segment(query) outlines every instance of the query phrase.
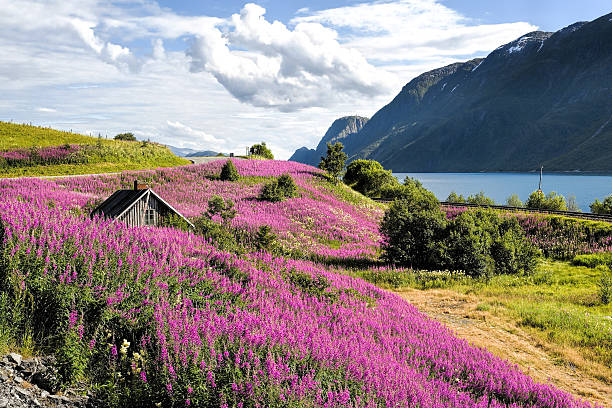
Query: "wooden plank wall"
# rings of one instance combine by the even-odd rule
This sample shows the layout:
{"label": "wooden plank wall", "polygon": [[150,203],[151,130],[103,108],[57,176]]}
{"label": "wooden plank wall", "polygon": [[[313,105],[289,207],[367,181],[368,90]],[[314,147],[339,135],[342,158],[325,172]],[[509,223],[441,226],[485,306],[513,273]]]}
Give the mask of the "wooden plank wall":
{"label": "wooden plank wall", "polygon": [[125,222],[130,226],[142,226],[146,225],[145,212],[148,208],[154,210],[154,225],[159,225],[160,223],[165,209],[162,203],[154,196],[150,194],[146,194],[125,214],[119,219]]}

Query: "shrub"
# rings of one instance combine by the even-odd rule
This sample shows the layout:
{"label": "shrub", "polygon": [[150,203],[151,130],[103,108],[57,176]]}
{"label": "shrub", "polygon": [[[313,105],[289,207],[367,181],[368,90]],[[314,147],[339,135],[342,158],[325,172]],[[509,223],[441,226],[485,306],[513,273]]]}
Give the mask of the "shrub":
{"label": "shrub", "polygon": [[219,248],[222,250],[235,253],[240,253],[244,252],[244,248],[239,243],[234,233],[230,230],[229,226],[216,223],[206,216],[196,218],[193,222],[195,227],[194,232],[195,234],[203,236],[215,244]]}
{"label": "shrub", "polygon": [[264,185],[259,195],[259,199],[264,201],[277,202],[283,201],[284,197],[279,187],[278,183],[279,182],[275,180]]}
{"label": "shrub", "polygon": [[467,203],[482,205],[495,205],[495,201],[489,197],[485,196],[483,191],[482,193],[482,191],[478,193],[477,194],[468,196],[467,201]]}
{"label": "shrub", "polygon": [[121,133],[114,136],[114,140],[131,141],[137,141],[137,140],[134,134],[130,132],[125,132],[127,133]]}
{"label": "shrub", "polygon": [[515,193],[514,193],[506,199],[506,205],[513,207],[523,207],[524,205],[522,201],[520,200],[519,196]]}
{"label": "shrub", "polygon": [[564,198],[562,195],[558,195],[553,191],[545,195],[540,191],[535,191],[530,194],[526,203],[526,208],[543,209],[553,210],[560,211],[567,211],[567,206]]}
{"label": "shrub", "polygon": [[573,256],[575,257],[571,260],[573,265],[584,266],[591,268],[594,268],[600,265],[608,265],[612,266],[612,253],[608,252],[603,253],[585,254]]}
{"label": "shrub", "polygon": [[259,227],[256,237],[256,246],[258,250],[262,251],[273,252],[276,248],[276,236],[268,225],[263,225]]}
{"label": "shrub", "polygon": [[420,206],[408,199],[395,200],[383,217],[380,230],[385,239],[382,247],[384,260],[390,262],[405,266],[409,266],[417,268],[433,268],[440,263],[441,252],[439,244],[446,226],[446,219],[444,213],[438,208],[427,208],[427,204]]}
{"label": "shrub", "polygon": [[597,199],[590,205],[590,209],[592,213],[599,214],[612,214],[612,194],[611,194],[605,198],[603,202],[601,202]]}
{"label": "shrub", "polygon": [[336,183],[340,174],[344,168],[347,157],[346,153],[342,152],[343,146],[341,142],[337,142],[333,145],[327,142],[327,153],[325,157],[321,157],[321,160],[318,166],[321,169],[329,173],[329,174],[333,179]]}
{"label": "shrub", "polygon": [[464,195],[457,195],[453,190],[448,196],[446,200],[446,202],[453,203],[465,203],[466,201],[466,199],[462,196]]}
{"label": "shrub", "polygon": [[226,224],[234,218],[236,214],[236,210],[234,208],[234,202],[230,199],[224,199],[218,195],[213,195],[208,202],[208,209],[206,215],[211,221],[215,215],[218,215]]}
{"label": "shrub", "polygon": [[182,217],[176,214],[169,214],[161,219],[161,226],[179,229],[184,231],[188,231],[191,227],[187,221]]}
{"label": "shrub", "polygon": [[288,174],[284,174],[279,177],[277,181],[278,187],[282,194],[286,198],[294,198],[297,194],[297,187],[292,177]]}
{"label": "shrub", "polygon": [[348,185],[355,190],[367,196],[372,197],[379,196],[381,188],[386,185],[395,186],[399,186],[399,183],[389,170],[385,170],[379,162],[372,160],[355,160],[348,165],[346,172],[343,178],[344,183]]}
{"label": "shrub", "polygon": [[220,175],[220,180],[227,181],[237,181],[241,178],[232,160],[230,159],[229,158],[222,168]]}
{"label": "shrub", "polygon": [[270,149],[267,147],[265,142],[261,142],[260,144],[256,144],[250,147],[249,152],[252,155],[261,157],[267,159],[274,159],[274,157]]}
{"label": "shrub", "polygon": [[280,202],[287,198],[291,198],[297,196],[297,187],[291,176],[287,174],[283,174],[278,179],[264,185],[259,196],[260,200],[275,202]]}
{"label": "shrub", "polygon": [[539,251],[527,238],[525,232],[515,218],[506,218],[491,210],[480,209],[462,212],[452,220],[447,220],[439,209],[416,206],[408,200],[403,199],[394,202],[385,215],[381,224],[381,232],[385,239],[382,247],[384,260],[403,266],[410,266],[416,268],[462,270],[471,276],[489,276],[502,273],[511,274],[532,272],[536,266]]}

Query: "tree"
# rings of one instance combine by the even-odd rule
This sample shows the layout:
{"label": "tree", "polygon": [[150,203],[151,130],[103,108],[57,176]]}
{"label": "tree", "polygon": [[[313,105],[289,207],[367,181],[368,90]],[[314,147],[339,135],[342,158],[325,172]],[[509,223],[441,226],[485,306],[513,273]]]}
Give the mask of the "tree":
{"label": "tree", "polygon": [[612,214],[612,194],[611,194],[605,198],[603,202],[601,202],[597,199],[590,205],[590,209],[592,213],[599,214]]}
{"label": "tree", "polygon": [[288,174],[284,174],[279,176],[277,180],[278,188],[281,192],[284,198],[294,198],[297,194],[297,187],[292,177]]}
{"label": "tree", "polygon": [[127,133],[121,133],[114,136],[114,140],[131,141],[137,141],[137,140],[134,134],[130,132],[125,132]]}
{"label": "tree", "polygon": [[489,197],[485,196],[483,191],[482,193],[482,191],[474,195],[471,195],[467,197],[467,202],[472,204],[485,205],[495,205],[495,201]]}
{"label": "tree", "polygon": [[562,195],[558,195],[553,191],[546,195],[539,190],[531,193],[526,203],[526,208],[543,209],[562,211],[566,211],[567,209],[566,203],[564,198]]}
{"label": "tree", "polygon": [[230,159],[229,158],[222,168],[220,175],[220,179],[224,181],[235,181],[239,180],[240,176],[232,160]]}
{"label": "tree", "polygon": [[427,205],[420,207],[410,200],[400,199],[393,202],[385,214],[380,226],[380,232],[385,237],[382,245],[383,257],[385,261],[409,267],[436,269],[443,255],[442,247],[438,244],[442,239],[447,223],[445,215],[439,208],[429,209]]}
{"label": "tree", "polygon": [[213,195],[208,202],[208,209],[206,215],[211,220],[215,215],[219,215],[222,219],[225,224],[227,224],[234,218],[236,214],[236,210],[234,208],[234,202],[230,199],[224,200],[221,196],[217,195]]}
{"label": "tree", "polygon": [[274,157],[270,149],[267,147],[265,142],[261,142],[260,144],[256,144],[250,147],[249,151],[250,155],[257,156],[267,159],[274,159]]}
{"label": "tree", "polygon": [[566,199],[566,206],[568,211],[578,212],[582,212],[579,206],[576,201],[576,198],[573,194]]}
{"label": "tree", "polygon": [[343,178],[344,183],[348,185],[355,190],[369,197],[379,196],[383,186],[388,185],[399,185],[399,183],[389,170],[385,170],[379,162],[372,160],[355,160],[348,165],[346,172]]}
{"label": "tree", "polygon": [[256,246],[258,250],[262,251],[273,252],[276,248],[276,241],[277,237],[276,236],[268,225],[261,225],[258,230],[256,237]]}
{"label": "tree", "polygon": [[333,145],[328,142],[327,145],[327,153],[325,157],[321,157],[321,160],[318,167],[323,170],[328,172],[331,175],[336,183],[340,174],[344,168],[347,155],[342,151],[343,147],[342,143],[337,142]]}
{"label": "tree", "polygon": [[461,195],[457,195],[453,190],[448,196],[446,200],[446,202],[453,203],[465,203],[466,201],[462,194]]}
{"label": "tree", "polygon": [[514,193],[506,199],[506,205],[513,207],[523,207],[524,205],[522,201],[520,200],[519,196],[515,193]]}

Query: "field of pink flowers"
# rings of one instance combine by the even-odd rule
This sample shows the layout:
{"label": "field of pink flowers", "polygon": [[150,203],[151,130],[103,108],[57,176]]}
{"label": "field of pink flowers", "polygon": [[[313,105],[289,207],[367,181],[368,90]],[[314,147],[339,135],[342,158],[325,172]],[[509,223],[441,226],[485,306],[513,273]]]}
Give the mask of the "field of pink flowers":
{"label": "field of pink flowers", "polygon": [[[254,253],[242,258],[223,252],[196,235],[168,228],[128,228],[123,224],[86,216],[70,209],[83,207],[132,181],[134,173],[122,176],[94,177],[41,181],[0,182],[0,218],[1,266],[0,270],[1,308],[12,311],[10,324],[0,321],[16,340],[28,335],[56,352],[62,381],[95,380],[98,393],[111,406],[133,405],[251,407],[587,407],[591,406],[548,384],[538,384],[516,367],[455,337],[449,329],[430,319],[402,299],[361,280],[333,273],[310,262],[271,257],[268,253]],[[366,242],[358,254],[368,256],[376,243],[375,223],[381,212],[374,207],[350,205],[317,184],[314,168],[278,162],[236,162],[241,175],[265,177],[290,172],[301,187],[304,216],[297,204],[281,203],[274,209],[255,200],[260,183],[247,183],[242,187],[206,179],[205,172],[216,172],[215,166],[193,166],[139,174],[154,188],[187,215],[197,214],[211,194],[223,194],[236,200],[239,214],[234,221],[251,227],[265,222],[299,240],[302,233],[315,252],[317,234],[354,243]]]}
{"label": "field of pink flowers", "polygon": [[83,148],[79,145],[74,145],[54,146],[39,148],[24,148],[0,151],[0,168],[5,166],[10,167],[17,167],[41,165],[72,163],[78,163],[85,159],[77,155]]}
{"label": "field of pink flowers", "polygon": [[[326,188],[318,176],[319,169],[293,162],[236,160],[235,164],[244,180],[237,183],[215,180],[213,176],[218,175],[224,162],[220,161],[205,164],[147,171],[125,172],[119,175],[94,176],[54,179],[0,180],[0,192],[28,199],[43,196],[63,207],[91,208],[120,188],[130,188],[134,179],[145,182],[182,214],[188,217],[198,216],[206,210],[208,201],[214,194],[233,199],[238,216],[232,221],[233,225],[254,232],[262,225],[270,226],[286,250],[296,250],[302,253],[337,258],[373,258],[378,253],[380,237],[378,230],[378,223],[382,213],[381,209],[364,201],[360,205],[348,203],[332,188]],[[264,183],[271,177],[276,177],[286,173],[293,177],[300,190],[300,196],[280,203],[261,201],[257,198]]]}

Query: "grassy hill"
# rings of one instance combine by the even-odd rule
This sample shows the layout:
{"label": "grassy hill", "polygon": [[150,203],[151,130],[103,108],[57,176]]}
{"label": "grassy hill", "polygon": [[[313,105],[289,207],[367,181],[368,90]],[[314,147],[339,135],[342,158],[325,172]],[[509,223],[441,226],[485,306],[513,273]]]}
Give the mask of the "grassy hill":
{"label": "grassy hill", "polygon": [[[428,285],[453,274],[389,269],[376,264],[381,238],[377,229],[383,210],[346,186],[332,184],[314,167],[283,161],[240,160],[235,163],[241,178],[233,182],[219,180],[221,162],[118,174],[56,179],[0,180],[0,348],[53,354],[56,358],[60,384],[89,389],[108,406],[342,407],[409,406],[432,407],[591,407],[549,383],[538,383],[515,366],[483,348],[474,347],[400,297],[365,281],[414,279],[431,274]],[[215,194],[234,202],[235,218],[228,220],[212,217],[209,221],[228,232],[211,239],[201,233],[154,227],[131,228],[122,223],[88,217],[89,210],[117,189],[128,186],[135,177],[151,186],[175,208],[198,224],[198,217],[210,209],[209,201]],[[297,195],[279,203],[258,199],[263,186],[283,174],[289,174],[297,186]],[[276,245],[258,246],[264,225],[276,236]],[[541,290],[551,283],[535,281],[535,277],[516,277]],[[342,269],[357,262],[371,266],[368,272]],[[554,271],[549,274],[565,280],[576,271]],[[221,248],[233,235],[244,245]],[[596,290],[591,281],[582,290],[590,293]],[[517,295],[522,288],[506,277]],[[485,290],[486,282],[472,282]]]}
{"label": "grassy hill", "polygon": [[86,174],[157,168],[189,164],[188,160],[176,156],[165,146],[148,142],[130,142],[101,139],[78,134],[34,126],[0,122],[0,177],[41,176]]}

